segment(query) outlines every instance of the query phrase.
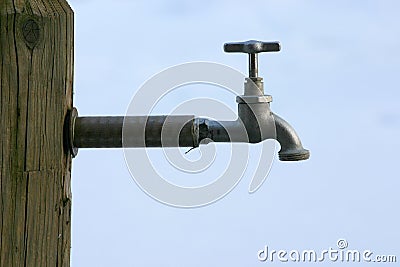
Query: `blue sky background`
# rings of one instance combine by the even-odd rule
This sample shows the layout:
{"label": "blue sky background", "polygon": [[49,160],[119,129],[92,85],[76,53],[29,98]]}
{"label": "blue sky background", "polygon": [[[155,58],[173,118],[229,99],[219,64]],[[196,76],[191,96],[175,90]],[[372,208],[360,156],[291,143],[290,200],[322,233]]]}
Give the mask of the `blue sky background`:
{"label": "blue sky background", "polygon": [[[122,150],[114,149],[81,150],[73,162],[73,179],[72,266],[259,266],[268,265],[257,260],[257,251],[267,245],[272,249],[310,249],[321,250],[335,247],[338,238],[346,238],[350,249],[369,249],[378,254],[395,254],[400,262],[399,174],[400,128],[399,80],[400,66],[400,4],[396,1],[254,1],[250,4],[242,1],[118,1],[68,0],[75,12],[75,105],[81,115],[123,115],[134,93],[147,78],[170,66],[191,61],[212,61],[228,65],[243,72],[247,70],[247,56],[223,53],[222,46],[225,42],[253,39],[281,41],[282,52],[260,56],[260,74],[265,80],[266,93],[273,95],[272,110],[286,119],[294,126],[306,147],[311,150],[311,159],[305,162],[285,163],[276,160],[264,185],[254,194],[248,194],[247,190],[251,177],[245,177],[231,193],[215,204],[197,209],[178,209],[163,205],[143,193],[133,181],[125,164]],[[307,266],[303,263],[274,263],[286,266]],[[188,90],[184,95],[192,99],[197,94]],[[225,104],[235,106],[235,99],[227,98]],[[386,266],[370,262],[369,266]]]}

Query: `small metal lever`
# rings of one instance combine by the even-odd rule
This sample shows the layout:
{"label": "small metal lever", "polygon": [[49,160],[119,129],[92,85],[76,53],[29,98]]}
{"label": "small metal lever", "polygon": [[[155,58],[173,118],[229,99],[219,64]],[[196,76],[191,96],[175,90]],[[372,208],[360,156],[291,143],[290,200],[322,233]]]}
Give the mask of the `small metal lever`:
{"label": "small metal lever", "polygon": [[249,78],[258,78],[258,53],[267,52],[277,52],[281,50],[280,43],[276,41],[272,42],[265,42],[254,40],[250,40],[245,42],[240,42],[224,43],[224,51],[230,53],[245,53],[249,54]]}

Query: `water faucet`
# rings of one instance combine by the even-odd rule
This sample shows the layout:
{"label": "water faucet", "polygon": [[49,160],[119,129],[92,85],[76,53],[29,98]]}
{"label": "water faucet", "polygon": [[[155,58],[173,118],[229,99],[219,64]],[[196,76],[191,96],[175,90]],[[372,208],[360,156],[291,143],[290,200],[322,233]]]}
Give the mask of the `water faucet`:
{"label": "water faucet", "polygon": [[[247,53],[249,60],[248,66],[249,70],[249,74],[245,81],[244,90],[244,95],[237,97],[238,107],[238,114],[240,119],[244,124],[249,135],[250,143],[262,141],[271,137],[269,123],[274,122],[276,131],[275,138],[281,145],[281,150],[278,152],[280,161],[294,161],[305,160],[309,158],[310,152],[303,148],[300,139],[294,129],[283,119],[270,111],[270,102],[272,102],[272,96],[268,95],[264,95],[264,91],[263,78],[258,76],[258,54],[264,52],[279,52],[281,47],[279,42],[266,42],[252,40],[244,42],[228,43],[224,44],[224,51],[230,53]],[[267,134],[263,135],[260,129],[265,131]],[[272,120],[269,116],[273,116]]]}
{"label": "water faucet", "polygon": [[[70,150],[73,156],[76,156],[79,148],[106,148],[129,147],[197,147],[201,144],[211,141],[216,142],[240,142],[257,143],[267,139],[275,139],[280,143],[281,148],[278,154],[281,161],[296,161],[308,159],[310,154],[308,150],[304,149],[296,132],[288,123],[270,110],[270,103],[273,98],[269,95],[264,95],[263,80],[258,74],[258,54],[262,52],[275,52],[280,51],[280,42],[264,42],[251,40],[246,42],[228,43],[224,44],[224,51],[230,53],[234,52],[247,53],[249,57],[249,74],[244,83],[244,94],[236,98],[238,105],[238,119],[234,121],[218,121],[200,117],[179,115],[163,116],[112,116],[100,117],[94,116],[82,117],[78,116],[77,108],[73,108],[67,115],[65,122],[65,140],[66,148]],[[135,134],[123,137],[123,127],[131,129]],[[167,135],[162,135],[163,130]]]}

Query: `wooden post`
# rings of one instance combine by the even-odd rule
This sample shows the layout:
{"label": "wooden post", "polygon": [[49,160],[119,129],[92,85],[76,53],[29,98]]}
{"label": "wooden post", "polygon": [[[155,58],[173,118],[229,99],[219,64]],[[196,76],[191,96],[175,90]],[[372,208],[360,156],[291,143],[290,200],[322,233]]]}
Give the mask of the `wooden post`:
{"label": "wooden post", "polygon": [[72,107],[73,61],[73,12],[65,0],[0,0],[0,157],[0,266],[69,266],[71,217],[71,191],[70,187],[71,155],[63,148],[63,125],[67,110]]}

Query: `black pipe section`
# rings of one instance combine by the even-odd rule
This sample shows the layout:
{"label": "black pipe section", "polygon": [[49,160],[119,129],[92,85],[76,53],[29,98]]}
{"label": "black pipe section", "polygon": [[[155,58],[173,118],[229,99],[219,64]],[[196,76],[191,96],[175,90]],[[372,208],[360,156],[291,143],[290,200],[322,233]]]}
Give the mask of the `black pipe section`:
{"label": "black pipe section", "polygon": [[[106,115],[105,117],[76,117],[74,125],[73,142],[73,146],[77,148],[119,148],[123,146],[122,143],[124,120],[128,128],[132,128],[136,129],[136,134],[125,136],[124,147],[165,147],[171,146],[194,147],[198,147],[198,138],[195,132],[194,120],[194,116],[132,116],[128,117],[118,116],[111,117]],[[168,134],[162,134],[163,127],[179,130],[176,135],[172,136]]]}
{"label": "black pipe section", "polygon": [[74,147],[81,148],[118,148],[122,147],[122,130],[124,117],[122,116],[113,117],[109,116],[104,117],[78,117],[75,119],[74,132],[74,137],[73,141]]}

